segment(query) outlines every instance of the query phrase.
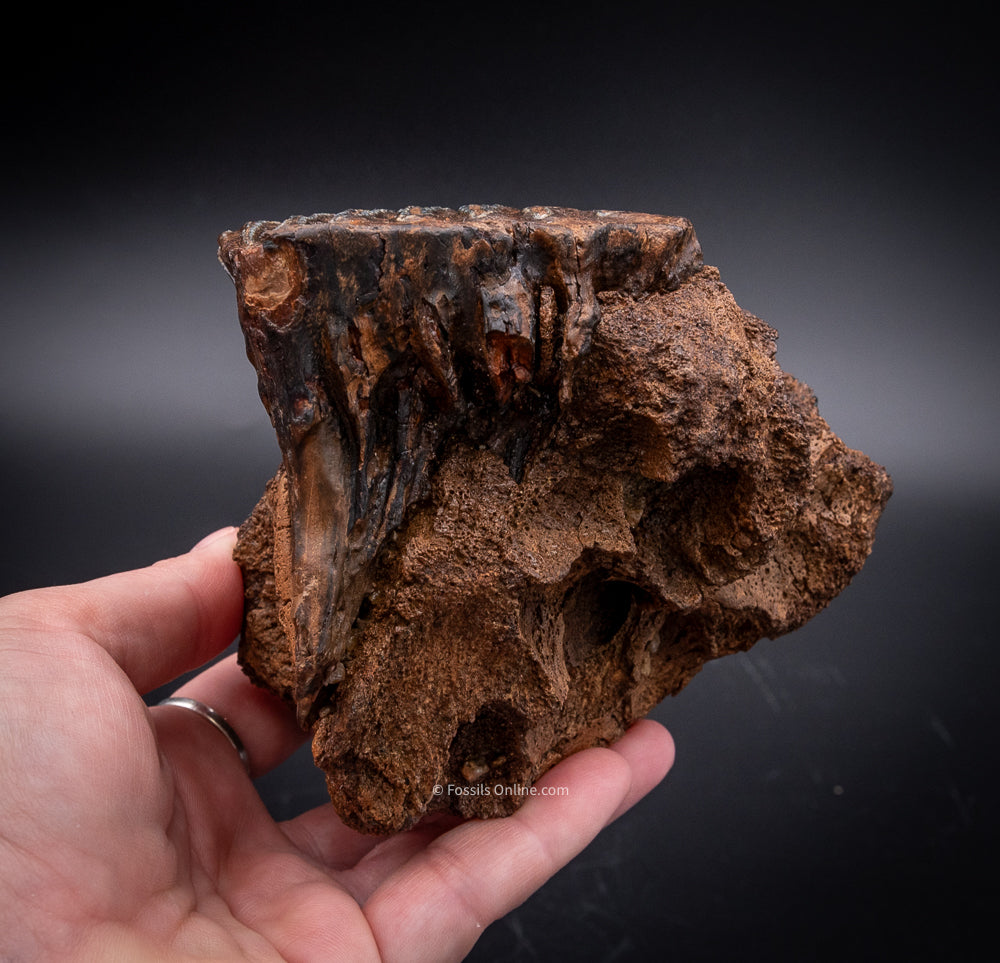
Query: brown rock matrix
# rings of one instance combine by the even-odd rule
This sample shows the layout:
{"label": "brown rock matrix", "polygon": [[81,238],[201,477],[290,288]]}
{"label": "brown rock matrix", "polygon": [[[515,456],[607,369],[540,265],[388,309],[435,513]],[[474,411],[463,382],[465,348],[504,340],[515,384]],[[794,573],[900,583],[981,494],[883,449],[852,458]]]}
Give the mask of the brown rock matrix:
{"label": "brown rock matrix", "polygon": [[618,212],[472,207],[355,212],[254,223],[220,238],[220,257],[235,282],[246,345],[281,450],[281,467],[241,531],[236,555],[245,577],[246,607],[240,657],[246,673],[293,704],[343,820],[364,832],[396,832],[436,809],[482,818],[513,812],[538,777],[566,754],[611,742],[667,695],[677,693],[707,661],[795,629],[822,609],[862,567],[892,485],[885,471],[840,441],[818,414],[814,396],[775,364],[775,331],[737,305],[714,268],[705,266],[692,226],[684,219]]}

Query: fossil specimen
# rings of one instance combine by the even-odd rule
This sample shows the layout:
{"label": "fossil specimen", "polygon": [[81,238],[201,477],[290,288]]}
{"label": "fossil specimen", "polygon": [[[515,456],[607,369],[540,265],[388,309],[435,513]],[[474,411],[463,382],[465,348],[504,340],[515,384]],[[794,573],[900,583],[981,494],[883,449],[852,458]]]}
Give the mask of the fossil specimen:
{"label": "fossil specimen", "polygon": [[820,417],[812,393],[776,366],[773,329],[737,306],[715,268],[705,266],[691,223],[679,218],[547,208],[473,208],[354,212],[255,223],[220,237],[220,257],[236,284],[240,321],[281,451],[281,467],[241,532],[236,556],[244,572],[246,604],[240,659],[249,675],[293,704],[339,811],[347,823],[368,832],[394,832],[438,808],[478,817],[511,813],[538,775],[575,749],[612,741],[666,695],[678,692],[706,661],[797,628],[844,588],[866,559],[892,484],[884,470],[840,441]]}

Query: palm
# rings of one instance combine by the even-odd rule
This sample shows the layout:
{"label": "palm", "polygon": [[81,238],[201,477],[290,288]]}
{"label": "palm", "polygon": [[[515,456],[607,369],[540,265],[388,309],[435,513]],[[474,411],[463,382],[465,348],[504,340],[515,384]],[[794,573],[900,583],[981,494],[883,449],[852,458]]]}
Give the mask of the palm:
{"label": "palm", "polygon": [[[12,956],[39,950],[80,959],[206,958],[243,960],[386,959],[458,959],[469,950],[484,926],[513,907],[585,845],[603,825],[656,784],[671,762],[670,738],[652,722],[633,729],[615,750],[591,750],[568,759],[545,778],[572,788],[567,796],[534,797],[513,818],[457,825],[431,820],[411,831],[382,841],[352,832],[325,805],[279,825],[273,821],[226,739],[191,713],[163,706],[148,710],[139,694],[202,662],[232,638],[239,620],[239,576],[224,540],[176,560],[88,585],[11,597],[0,609],[0,681],[5,731],[0,746],[0,863],[11,919],[0,918],[0,949]],[[230,659],[200,674],[184,690],[223,710],[247,742],[255,772],[268,771],[302,740],[284,706],[249,684]]]}

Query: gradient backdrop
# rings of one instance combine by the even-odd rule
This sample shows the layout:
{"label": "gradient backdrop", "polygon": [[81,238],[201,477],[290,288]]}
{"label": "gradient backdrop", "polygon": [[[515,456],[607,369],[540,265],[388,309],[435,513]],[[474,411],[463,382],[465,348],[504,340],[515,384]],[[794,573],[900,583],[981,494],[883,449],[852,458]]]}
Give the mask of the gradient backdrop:
{"label": "gradient backdrop", "polygon": [[[216,234],[249,221],[349,208],[462,203],[548,204],[686,215],[739,303],[778,328],[780,364],[816,390],[822,413],[843,439],[888,467],[897,485],[867,567],[838,601],[800,632],[707,667],[687,690],[655,711],[678,741],[677,765],[664,784],[519,910],[485,932],[473,960],[751,960],[974,959],[989,909],[985,884],[997,874],[997,630],[993,617],[998,508],[997,86],[986,24],[952,10],[933,23],[838,7],[835,17],[676,5],[574,4],[427,6],[389,15],[380,6],[319,16],[308,8],[232,6],[229,21],[206,4],[162,17],[93,14],[77,23],[33,14],[7,40],[25,59],[5,58],[0,406],[3,517],[0,592],[97,576],[185,550],[210,529],[245,518],[277,464],[277,448],[244,353],[230,281],[216,261]],[[276,815],[290,815],[324,799],[322,783],[303,753],[260,784]]]}

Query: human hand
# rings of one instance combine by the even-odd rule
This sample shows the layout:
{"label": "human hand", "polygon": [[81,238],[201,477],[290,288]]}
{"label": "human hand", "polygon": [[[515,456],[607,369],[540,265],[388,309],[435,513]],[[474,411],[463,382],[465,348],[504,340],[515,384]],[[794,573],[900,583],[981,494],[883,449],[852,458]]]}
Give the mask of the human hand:
{"label": "human hand", "polygon": [[[466,955],[486,925],[514,908],[664,777],[674,759],[668,732],[652,721],[639,722],[612,748],[580,751],[553,768],[537,785],[566,787],[566,794],[533,796],[510,818],[461,823],[431,816],[409,831],[382,840],[346,829],[328,804],[279,824],[271,818],[237,754],[221,733],[191,712],[168,706],[147,708],[141,695],[203,664],[225,649],[240,629],[242,580],[232,557],[234,529],[214,533],[185,555],[80,585],[30,591],[0,599],[0,959],[147,960],[453,960]],[[247,748],[253,777],[268,772],[305,739],[281,701],[250,683],[230,656],[198,674],[177,692],[215,707],[231,724]]]}

